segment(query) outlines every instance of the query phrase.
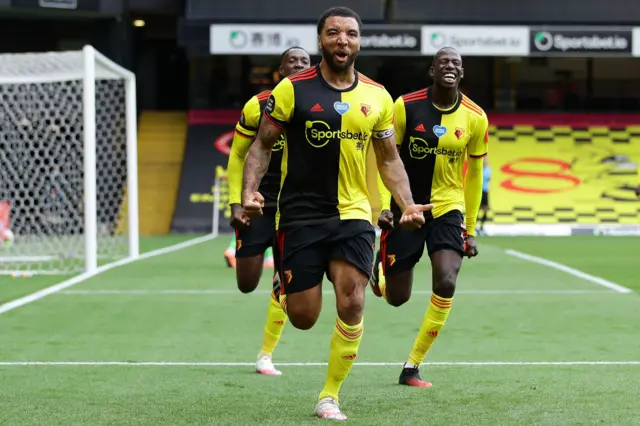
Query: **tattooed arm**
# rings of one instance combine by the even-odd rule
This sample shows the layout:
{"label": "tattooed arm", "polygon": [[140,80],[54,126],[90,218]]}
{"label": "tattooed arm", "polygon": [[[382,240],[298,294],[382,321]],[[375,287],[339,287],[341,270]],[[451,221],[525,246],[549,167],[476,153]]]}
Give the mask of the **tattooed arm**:
{"label": "tattooed arm", "polygon": [[243,205],[247,208],[247,203],[254,199],[255,195],[258,190],[261,180],[268,169],[273,146],[284,132],[284,128],[279,127],[272,123],[269,119],[264,119],[261,123],[258,133],[250,149],[244,166],[243,177],[243,186],[242,195]]}
{"label": "tattooed arm", "polygon": [[273,146],[284,132],[292,116],[295,103],[294,89],[290,80],[286,77],[275,87],[268,98],[256,137],[247,157],[244,167],[242,197],[245,213],[249,216],[261,215],[264,199],[258,191],[261,180],[268,169]]}
{"label": "tattooed arm", "polygon": [[413,200],[407,175],[402,161],[396,149],[395,144],[394,135],[388,137],[373,139],[373,144],[380,176],[384,184],[390,191],[399,207],[403,212],[399,222],[404,227],[408,229],[416,229],[421,227],[425,222],[425,218],[423,212],[431,210],[433,206],[432,204],[422,205],[416,205]]}
{"label": "tattooed arm", "polygon": [[[388,130],[375,132],[372,140],[378,166],[379,176],[378,186],[380,193],[383,210],[390,208],[390,200],[392,195],[403,212],[409,204],[413,204],[408,178],[398,151],[405,133],[406,123],[406,114],[403,97],[399,97],[394,104],[388,95],[385,100],[385,109],[382,121],[379,125]],[[397,197],[395,192],[400,192]]]}
{"label": "tattooed arm", "polygon": [[384,185],[390,192],[396,202],[403,212],[408,206],[414,204],[407,175],[402,161],[397,151],[394,134],[385,138],[372,140],[374,150],[380,177]]}

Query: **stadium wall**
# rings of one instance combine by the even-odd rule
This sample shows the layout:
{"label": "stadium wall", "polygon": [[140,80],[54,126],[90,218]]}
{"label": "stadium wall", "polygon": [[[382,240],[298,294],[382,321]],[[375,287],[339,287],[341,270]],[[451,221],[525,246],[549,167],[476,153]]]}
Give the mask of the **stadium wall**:
{"label": "stadium wall", "polygon": [[[339,5],[351,7],[360,14],[364,22],[442,23],[519,24],[582,24],[589,25],[594,23],[619,25],[626,24],[634,24],[640,20],[640,8],[631,7],[629,0],[564,0],[560,2],[552,0],[538,0],[534,2],[518,2],[511,0],[493,0],[491,7],[487,7],[487,2],[475,2],[467,0],[451,0],[439,3],[434,8],[434,2],[422,0],[390,0],[382,1],[360,0],[342,0]],[[294,22],[315,21],[323,11],[338,4],[330,0],[316,0],[312,2],[302,2],[295,0],[247,0],[240,2],[201,0],[186,0],[186,16],[190,19],[209,19],[221,22]]]}
{"label": "stadium wall", "polygon": [[[493,171],[490,189],[490,212],[486,228],[489,235],[568,235],[584,233],[611,233],[640,234],[640,201],[632,191],[637,182],[640,153],[640,114],[489,114],[491,126],[489,164]],[[173,232],[207,232],[211,230],[214,180],[216,176],[223,178],[219,213],[221,232],[230,232],[226,170],[233,129],[240,112],[235,110],[194,110],[189,113],[189,128],[177,203],[172,225]],[[375,157],[371,149],[368,155],[369,169],[368,178],[374,222],[381,211],[376,181]]]}
{"label": "stadium wall", "polygon": [[439,2],[436,8],[432,2],[421,0],[392,0],[391,5],[391,13],[387,16],[392,20],[402,22],[437,23],[484,24],[488,23],[497,24],[532,24],[547,25],[554,24],[591,25],[595,23],[616,25],[635,24],[640,20],[640,7],[630,7],[630,2],[626,0],[564,0],[560,1],[552,0],[523,1],[503,0],[492,0],[490,8],[487,2],[475,2],[467,0],[449,0],[445,2]]}
{"label": "stadium wall", "polygon": [[640,114],[517,114],[490,114],[490,146],[489,163],[493,173],[489,191],[490,207],[488,234],[520,235],[525,234],[560,235],[612,233],[623,234],[640,234],[640,202],[633,192],[638,180],[638,160],[640,156]]}

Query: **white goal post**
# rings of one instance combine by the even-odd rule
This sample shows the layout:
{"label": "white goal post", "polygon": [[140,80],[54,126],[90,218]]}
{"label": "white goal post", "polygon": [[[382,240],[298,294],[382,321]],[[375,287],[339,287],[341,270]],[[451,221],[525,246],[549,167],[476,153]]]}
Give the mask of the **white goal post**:
{"label": "white goal post", "polygon": [[80,51],[8,54],[0,54],[0,231],[10,228],[13,239],[0,241],[0,274],[73,274],[83,272],[94,273],[99,265],[139,255],[136,81],[134,73],[111,61],[91,46],[86,46]]}

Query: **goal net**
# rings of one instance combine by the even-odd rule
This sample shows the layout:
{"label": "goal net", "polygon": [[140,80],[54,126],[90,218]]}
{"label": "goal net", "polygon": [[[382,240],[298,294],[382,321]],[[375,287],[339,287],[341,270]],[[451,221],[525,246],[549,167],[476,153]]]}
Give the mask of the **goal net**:
{"label": "goal net", "polygon": [[0,54],[0,274],[70,274],[95,271],[98,266],[138,254],[137,155],[135,80],[134,74],[109,60],[89,45],[81,51],[14,54]]}

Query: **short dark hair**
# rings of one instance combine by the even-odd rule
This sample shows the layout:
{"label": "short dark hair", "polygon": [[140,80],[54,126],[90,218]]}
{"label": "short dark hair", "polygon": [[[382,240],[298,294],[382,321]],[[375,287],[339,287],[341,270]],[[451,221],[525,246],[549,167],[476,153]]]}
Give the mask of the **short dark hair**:
{"label": "short dark hair", "polygon": [[347,7],[332,7],[323,13],[320,17],[318,21],[317,28],[317,34],[320,35],[325,25],[327,18],[332,17],[340,17],[353,18],[357,21],[360,34],[362,31],[362,22],[360,16],[356,12],[351,9]]}
{"label": "short dark hair", "polygon": [[453,48],[455,47],[447,46],[445,46],[441,48],[434,54],[433,58],[432,63],[436,61],[439,57],[441,55],[447,51],[451,51],[461,56],[457,49]]}
{"label": "short dark hair", "polygon": [[290,51],[298,49],[303,51],[308,54],[308,52],[303,47],[297,46],[293,46],[288,48],[281,54],[280,63],[281,61],[281,64],[285,57]]}

